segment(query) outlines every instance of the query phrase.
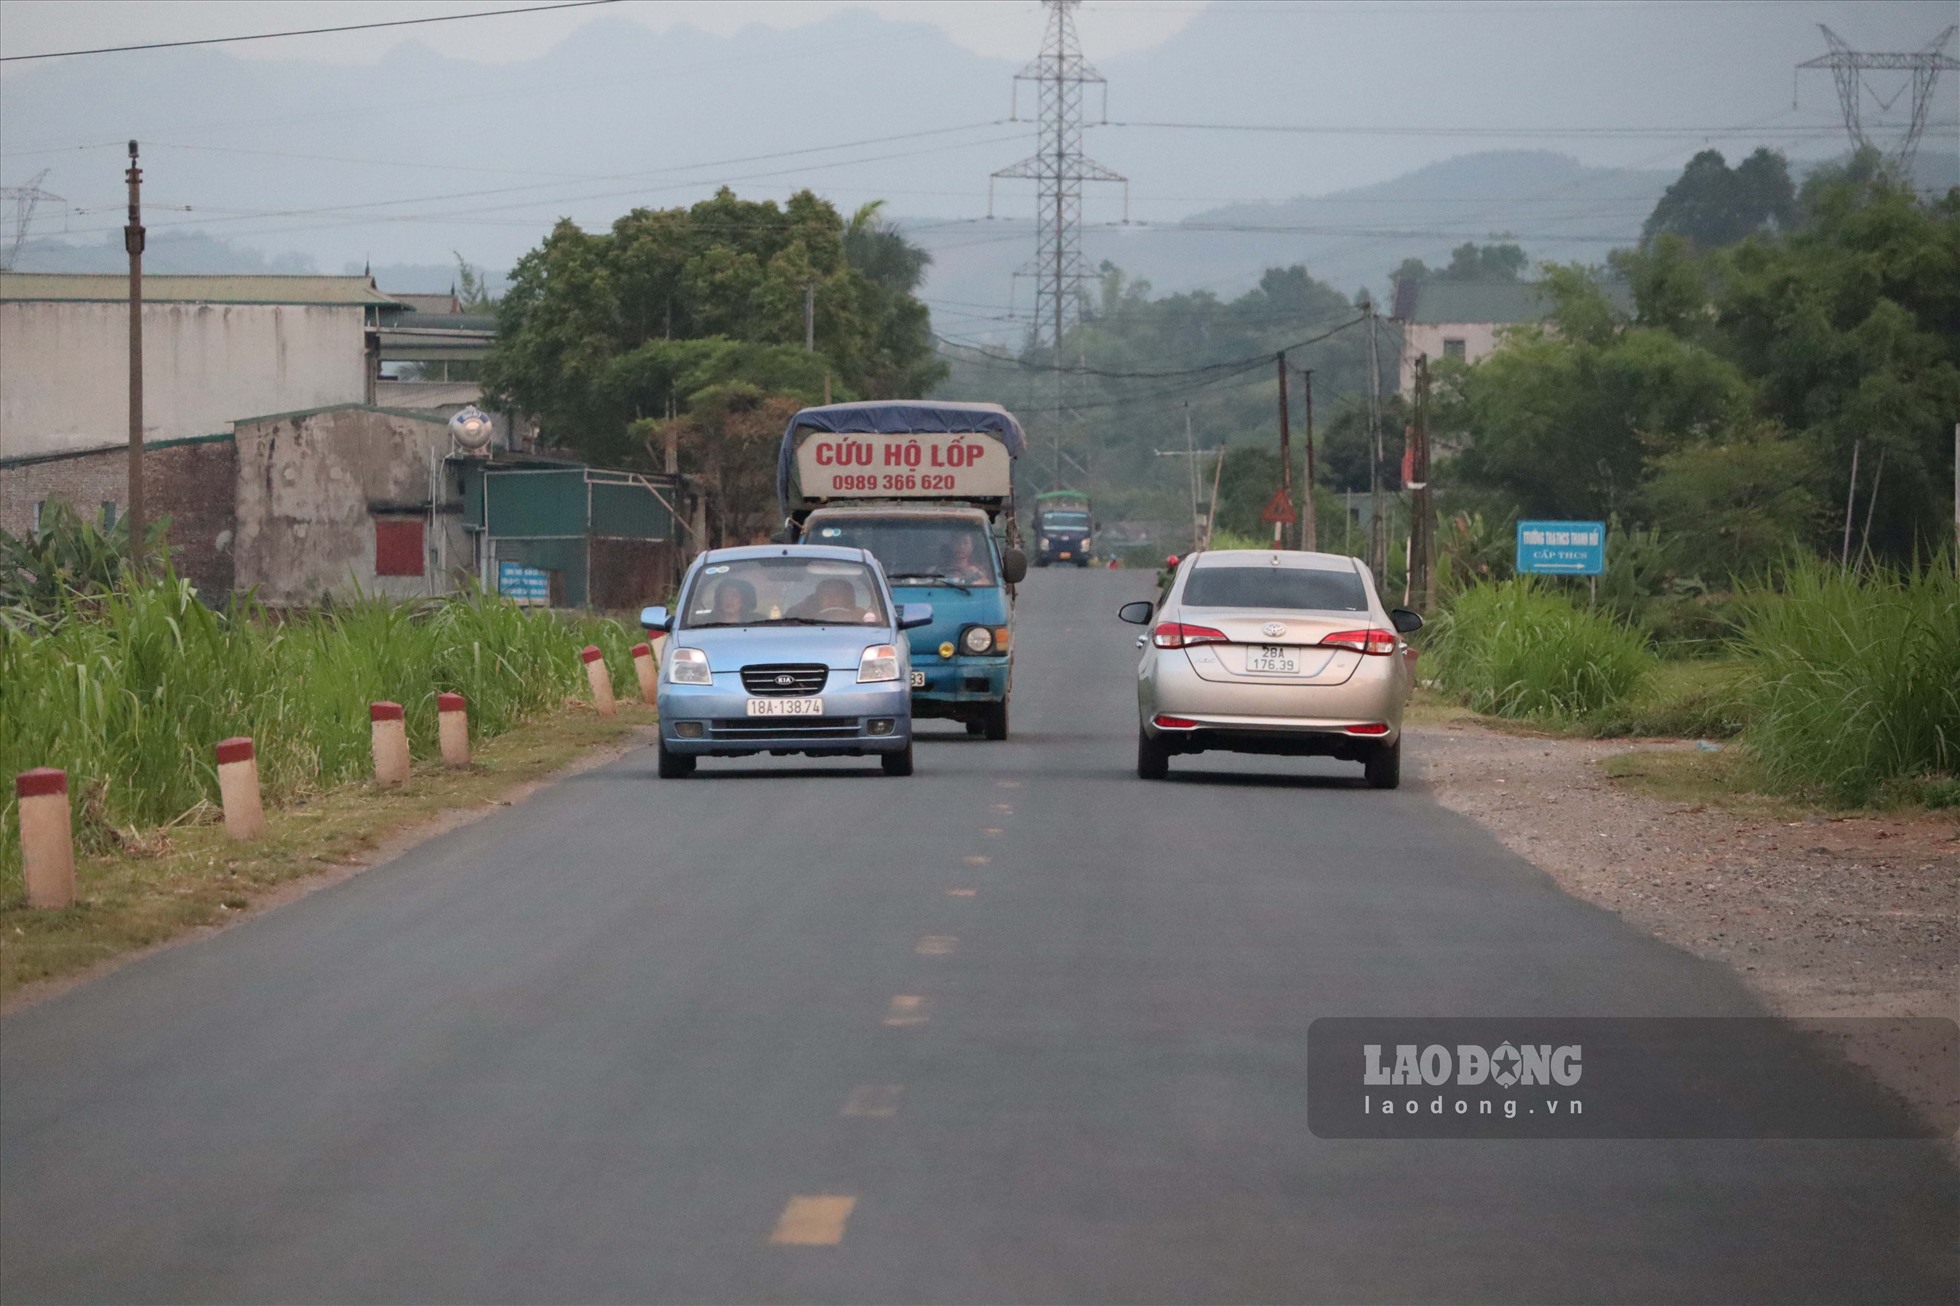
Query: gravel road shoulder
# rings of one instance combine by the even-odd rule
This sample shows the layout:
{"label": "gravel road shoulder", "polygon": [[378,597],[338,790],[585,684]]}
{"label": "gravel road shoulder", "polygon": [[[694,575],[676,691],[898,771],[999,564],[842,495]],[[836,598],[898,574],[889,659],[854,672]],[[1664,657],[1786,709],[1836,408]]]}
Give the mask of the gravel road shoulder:
{"label": "gravel road shoulder", "polygon": [[[1628,751],[1695,749],[1693,741],[1603,741],[1506,735],[1466,720],[1411,727],[1409,758],[1442,805],[1474,819],[1576,896],[1602,906],[1669,943],[1732,967],[1770,1009],[1785,1016],[1960,1017],[1960,823],[1947,814],[1828,815],[1784,806],[1673,801],[1648,795],[1610,777],[1601,764]],[[1857,1057],[1894,1088],[1925,1106],[1929,1092],[1950,1093],[1877,1054]]]}

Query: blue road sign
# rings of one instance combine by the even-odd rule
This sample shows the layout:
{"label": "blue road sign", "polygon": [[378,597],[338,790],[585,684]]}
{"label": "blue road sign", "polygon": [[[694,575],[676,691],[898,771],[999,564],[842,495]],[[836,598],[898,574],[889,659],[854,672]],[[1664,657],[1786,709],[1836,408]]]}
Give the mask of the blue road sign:
{"label": "blue road sign", "polygon": [[550,576],[546,570],[511,562],[500,562],[498,566],[498,593],[521,604],[548,605],[550,598]]}
{"label": "blue road sign", "polygon": [[1545,573],[1579,575],[1599,575],[1604,571],[1606,523],[1594,521],[1519,521],[1516,535],[1516,570],[1521,573]]}

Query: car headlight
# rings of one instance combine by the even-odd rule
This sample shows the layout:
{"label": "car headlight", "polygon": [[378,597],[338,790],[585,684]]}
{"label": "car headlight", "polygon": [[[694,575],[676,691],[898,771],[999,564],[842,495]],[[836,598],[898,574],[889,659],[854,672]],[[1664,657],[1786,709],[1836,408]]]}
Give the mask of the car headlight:
{"label": "car headlight", "polygon": [[857,678],[859,684],[896,681],[899,677],[899,657],[897,649],[890,644],[867,647],[862,653]]}
{"label": "car headlight", "polygon": [[706,653],[700,649],[681,647],[673,650],[670,657],[668,675],[670,683],[712,685],[712,672]]}
{"label": "car headlight", "polygon": [[960,637],[961,650],[970,655],[983,655],[991,652],[994,644],[993,632],[989,628],[982,626],[971,626],[964,630]]}
{"label": "car headlight", "polygon": [[1044,535],[1038,537],[1038,547],[1041,549],[1047,549],[1050,545],[1050,539]]}

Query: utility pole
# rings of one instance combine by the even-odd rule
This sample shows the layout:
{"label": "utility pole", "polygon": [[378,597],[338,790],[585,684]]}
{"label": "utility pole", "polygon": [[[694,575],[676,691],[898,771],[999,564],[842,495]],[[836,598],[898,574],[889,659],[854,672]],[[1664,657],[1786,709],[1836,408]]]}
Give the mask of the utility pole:
{"label": "utility pole", "polygon": [[1201,543],[1204,524],[1202,515],[1201,484],[1195,449],[1190,405],[1188,401],[1184,404],[1186,452],[1189,474],[1193,520],[1193,543],[1195,548]]}
{"label": "utility pole", "polygon": [[1850,542],[1855,514],[1855,501],[1858,478],[1858,466],[1862,443],[1862,439],[1854,441],[1853,457],[1851,461],[1850,478],[1844,522],[1840,561],[1841,567],[1848,567]]}
{"label": "utility pole", "polygon": [[1369,404],[1368,409],[1372,455],[1370,473],[1370,504],[1371,516],[1368,550],[1368,563],[1378,585],[1384,583],[1388,549],[1388,524],[1386,518],[1383,479],[1384,448],[1380,417],[1380,374],[1376,307],[1371,297],[1366,305],[1370,378]]}
{"label": "utility pole", "polygon": [[1429,383],[1426,353],[1416,358],[1410,482],[1406,487],[1410,492],[1410,554],[1404,604],[1420,604],[1424,611],[1434,611],[1436,585],[1435,566],[1434,522],[1429,481],[1430,447],[1428,423]]}
{"label": "utility pole", "polygon": [[138,141],[131,139],[127,145],[130,163],[126,173],[128,192],[128,222],[124,232],[129,264],[128,487],[129,562],[132,573],[140,576],[144,567],[147,524],[144,497],[142,285],[142,258],[146,233],[141,221],[140,191],[141,170],[138,164]]}
{"label": "utility pole", "polygon": [[1317,551],[1318,543],[1315,498],[1315,457],[1313,431],[1312,369],[1302,369],[1305,412],[1305,478],[1301,517],[1301,547],[1308,551]]}
{"label": "utility pole", "polygon": [[[1283,351],[1276,354],[1281,471],[1281,488],[1290,507],[1292,501],[1292,488],[1287,371],[1285,355]],[[1276,522],[1274,530],[1274,544],[1277,549],[1284,546],[1284,524]]]}
{"label": "utility pole", "polygon": [[814,282],[806,284],[806,291],[804,309],[805,347],[807,352],[814,352]]}

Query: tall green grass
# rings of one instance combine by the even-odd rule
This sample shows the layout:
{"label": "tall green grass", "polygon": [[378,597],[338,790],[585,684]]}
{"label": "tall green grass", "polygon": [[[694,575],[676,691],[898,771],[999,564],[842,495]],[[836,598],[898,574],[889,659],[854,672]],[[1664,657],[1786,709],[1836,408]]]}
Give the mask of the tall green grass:
{"label": "tall green grass", "polygon": [[1603,710],[1630,697],[1650,674],[1657,663],[1642,633],[1602,613],[1582,609],[1538,578],[1523,577],[1464,589],[1433,624],[1426,644],[1439,685],[1478,711],[1513,717],[1567,721]]}
{"label": "tall green grass", "polygon": [[1926,568],[1905,572],[1881,569],[1850,573],[1824,562],[1804,561],[1789,567],[1780,593],[1760,592],[1743,596],[1739,647],[1755,664],[1744,740],[1774,780],[1791,788],[1816,788],[1844,804],[1864,804],[1892,793],[1938,801],[1960,800],[1960,582],[1951,559],[1937,559]]}
{"label": "tall green grass", "polygon": [[[585,692],[578,649],[589,642],[604,648],[616,685],[632,685],[629,633],[614,621],[531,612],[484,595],[407,604],[367,600],[338,608],[275,617],[253,606],[220,613],[199,602],[187,582],[168,576],[88,598],[70,598],[51,614],[16,607],[0,612],[0,778],[40,765],[66,769],[83,844],[101,846],[116,828],[158,826],[217,796],[213,743],[236,734],[254,738],[266,799],[277,803],[366,775],[371,766],[368,704],[385,698],[403,703],[413,755],[437,752],[435,695],[446,690],[467,696],[473,736],[490,737]],[[0,878],[18,880],[18,813],[10,793],[0,820]]]}

